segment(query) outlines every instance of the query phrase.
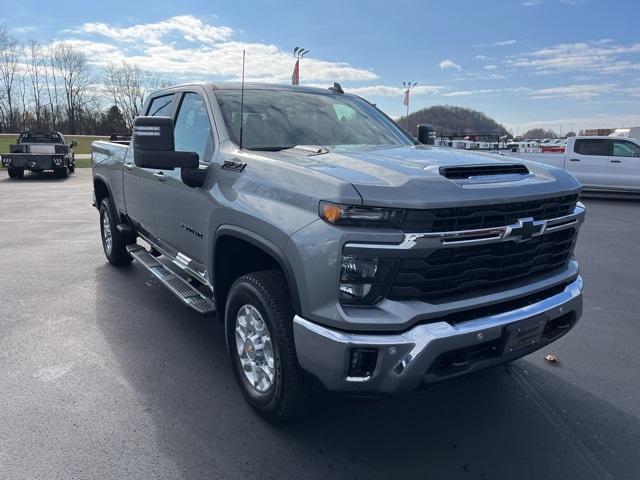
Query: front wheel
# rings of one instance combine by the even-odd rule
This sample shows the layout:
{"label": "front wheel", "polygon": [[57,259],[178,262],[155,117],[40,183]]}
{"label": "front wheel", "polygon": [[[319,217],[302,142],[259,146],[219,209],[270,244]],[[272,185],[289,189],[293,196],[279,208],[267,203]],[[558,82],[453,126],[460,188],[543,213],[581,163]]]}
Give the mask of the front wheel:
{"label": "front wheel", "polygon": [[225,323],[227,343],[234,374],[244,396],[250,405],[261,415],[271,421],[284,421],[300,415],[306,410],[310,399],[310,392],[304,381],[303,372],[298,363],[293,336],[293,311],[287,285],[280,271],[269,270],[244,275],[234,282],[229,292],[225,314]]}
{"label": "front wheel", "polygon": [[136,241],[126,237],[116,229],[117,223],[114,209],[108,197],[102,200],[100,208],[100,219],[101,235],[104,253],[110,263],[117,266],[130,264],[133,259],[126,250],[126,246]]}

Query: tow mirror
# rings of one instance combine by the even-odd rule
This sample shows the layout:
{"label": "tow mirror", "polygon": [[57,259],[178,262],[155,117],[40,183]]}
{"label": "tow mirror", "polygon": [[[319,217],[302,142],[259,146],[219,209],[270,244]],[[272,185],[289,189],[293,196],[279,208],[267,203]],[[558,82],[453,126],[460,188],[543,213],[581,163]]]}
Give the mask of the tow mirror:
{"label": "tow mirror", "polygon": [[140,168],[153,168],[167,170],[173,170],[174,168],[197,169],[199,165],[199,158],[197,153],[191,152],[175,151],[173,119],[169,117],[148,117],[143,116],[135,118],[132,139],[134,151],[134,163]]}

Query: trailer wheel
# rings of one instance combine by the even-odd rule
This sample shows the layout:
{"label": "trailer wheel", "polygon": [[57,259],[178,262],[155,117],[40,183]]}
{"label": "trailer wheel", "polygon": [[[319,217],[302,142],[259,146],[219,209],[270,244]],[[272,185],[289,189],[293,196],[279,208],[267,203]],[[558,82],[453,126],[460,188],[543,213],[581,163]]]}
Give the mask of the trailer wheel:
{"label": "trailer wheel", "polygon": [[229,292],[225,314],[225,326],[228,349],[234,374],[244,396],[250,405],[262,416],[270,421],[279,422],[294,418],[305,412],[311,398],[310,391],[304,380],[303,372],[298,362],[294,343],[292,323],[294,314],[286,282],[281,272],[276,270],[268,270],[244,275],[235,281]]}

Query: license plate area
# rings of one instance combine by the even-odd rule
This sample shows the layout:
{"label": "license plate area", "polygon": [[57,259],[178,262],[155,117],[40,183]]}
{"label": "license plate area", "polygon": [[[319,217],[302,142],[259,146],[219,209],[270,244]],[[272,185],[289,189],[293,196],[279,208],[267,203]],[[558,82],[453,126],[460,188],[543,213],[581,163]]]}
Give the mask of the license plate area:
{"label": "license plate area", "polygon": [[540,342],[547,320],[546,315],[540,315],[510,324],[505,327],[505,339],[502,354],[509,354],[536,344]]}

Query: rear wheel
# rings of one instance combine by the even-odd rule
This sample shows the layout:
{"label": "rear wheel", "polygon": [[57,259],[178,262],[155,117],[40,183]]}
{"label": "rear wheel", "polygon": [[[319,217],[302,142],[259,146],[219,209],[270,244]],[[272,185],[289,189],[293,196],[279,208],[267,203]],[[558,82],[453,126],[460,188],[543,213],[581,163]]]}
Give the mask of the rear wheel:
{"label": "rear wheel", "polygon": [[24,176],[24,168],[15,168],[9,167],[8,169],[8,173],[10,178],[18,179],[22,179]]}
{"label": "rear wheel", "polygon": [[236,280],[230,290],[225,313],[225,324],[228,348],[234,374],[246,400],[259,414],[271,421],[284,421],[300,415],[306,410],[310,400],[310,391],[304,381],[303,372],[298,363],[293,336],[293,311],[287,286],[281,271],[269,270],[245,275]]}
{"label": "rear wheel", "polygon": [[116,229],[117,223],[114,209],[108,197],[102,200],[100,208],[100,219],[101,235],[104,253],[110,263],[117,266],[129,264],[133,259],[126,250],[126,246],[135,242],[135,238],[125,236]]}

